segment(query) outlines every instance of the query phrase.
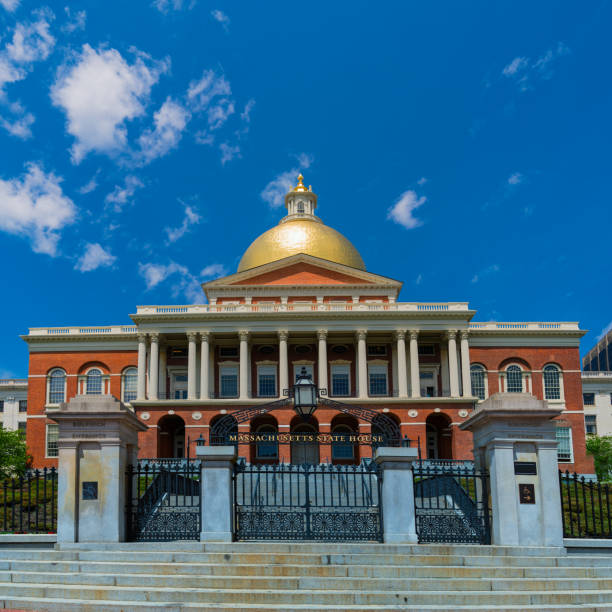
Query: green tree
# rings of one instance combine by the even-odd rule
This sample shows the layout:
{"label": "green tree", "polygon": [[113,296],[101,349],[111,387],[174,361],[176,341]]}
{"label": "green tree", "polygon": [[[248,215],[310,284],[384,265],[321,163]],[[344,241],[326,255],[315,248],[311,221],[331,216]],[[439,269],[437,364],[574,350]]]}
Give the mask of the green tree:
{"label": "green tree", "polygon": [[605,481],[609,480],[612,473],[612,436],[604,436],[588,435],[586,442],[587,453],[594,457],[595,470],[599,481]]}
{"label": "green tree", "polygon": [[20,431],[13,431],[5,430],[0,425],[0,480],[20,475],[22,475],[29,466],[31,458],[27,451],[24,432]]}

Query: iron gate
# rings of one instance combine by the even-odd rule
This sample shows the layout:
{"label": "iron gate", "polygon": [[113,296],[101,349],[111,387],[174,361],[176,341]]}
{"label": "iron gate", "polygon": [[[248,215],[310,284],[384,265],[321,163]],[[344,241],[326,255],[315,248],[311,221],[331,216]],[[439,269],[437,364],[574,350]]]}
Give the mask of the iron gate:
{"label": "iron gate", "polygon": [[238,461],[234,471],[235,540],[307,540],[330,541],[382,541],[381,472],[376,463],[365,461],[357,466],[346,466],[326,464],[316,465],[305,464],[253,465]]}
{"label": "iron gate", "polygon": [[199,540],[201,515],[200,461],[183,459],[144,459],[139,461],[137,466],[129,466],[126,474],[127,496],[126,516],[127,520],[127,539],[131,541],[148,541]]}
{"label": "iron gate", "polygon": [[424,543],[467,543],[490,544],[489,477],[487,471],[477,471],[472,462],[467,462],[440,460],[417,461],[413,466],[416,526],[419,542]]}

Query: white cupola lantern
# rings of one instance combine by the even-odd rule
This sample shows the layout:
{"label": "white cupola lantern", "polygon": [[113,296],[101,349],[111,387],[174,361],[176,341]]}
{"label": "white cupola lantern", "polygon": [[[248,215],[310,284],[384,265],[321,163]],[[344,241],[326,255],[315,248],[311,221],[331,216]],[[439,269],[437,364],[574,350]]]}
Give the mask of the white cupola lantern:
{"label": "white cupola lantern", "polygon": [[312,187],[306,188],[303,182],[303,175],[299,173],[298,180],[298,184],[290,191],[285,195],[285,203],[288,213],[286,219],[292,217],[310,217],[314,216],[314,211],[317,206],[317,197],[312,191]]}

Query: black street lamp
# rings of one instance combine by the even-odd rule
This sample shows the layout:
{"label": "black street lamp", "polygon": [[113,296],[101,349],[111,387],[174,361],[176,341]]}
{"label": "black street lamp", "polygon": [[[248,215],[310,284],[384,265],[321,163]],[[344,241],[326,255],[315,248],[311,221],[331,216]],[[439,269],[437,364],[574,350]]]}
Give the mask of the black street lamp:
{"label": "black street lamp", "polygon": [[306,421],[308,421],[317,408],[317,402],[318,394],[316,385],[312,381],[311,377],[307,373],[305,368],[302,368],[301,372],[297,377],[296,382],[293,388],[294,406],[295,411]]}

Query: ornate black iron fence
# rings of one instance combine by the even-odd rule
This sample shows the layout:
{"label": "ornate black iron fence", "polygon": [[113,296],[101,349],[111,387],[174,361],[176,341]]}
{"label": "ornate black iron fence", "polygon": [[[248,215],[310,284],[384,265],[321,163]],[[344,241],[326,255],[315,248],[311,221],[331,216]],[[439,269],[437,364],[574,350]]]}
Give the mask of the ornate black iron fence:
{"label": "ornate black iron fence", "polygon": [[589,480],[574,473],[559,471],[564,536],[570,538],[612,538],[612,517],[610,509],[612,492],[612,486],[607,483],[601,483],[595,480]]}
{"label": "ornate black iron fence", "polygon": [[173,461],[148,459],[139,461],[138,466],[129,466],[126,473],[127,499],[126,513],[127,539],[133,541],[162,541],[200,539],[201,508],[200,461],[180,459]]}
{"label": "ornate black iron fence", "polygon": [[329,541],[383,541],[381,496],[382,474],[378,466],[369,460],[358,465],[346,466],[326,464],[314,465],[306,464],[254,465],[238,462],[234,469],[235,540],[306,540]]}
{"label": "ornate black iron fence", "polygon": [[25,475],[5,480],[0,486],[0,531],[11,533],[55,533],[57,529],[57,468],[45,468],[40,470],[30,470]]}
{"label": "ornate black iron fence", "polygon": [[479,471],[472,465],[461,462],[427,460],[427,462],[416,462],[413,467],[416,525],[419,542],[426,543],[467,543],[490,544],[489,474],[485,471]]}

